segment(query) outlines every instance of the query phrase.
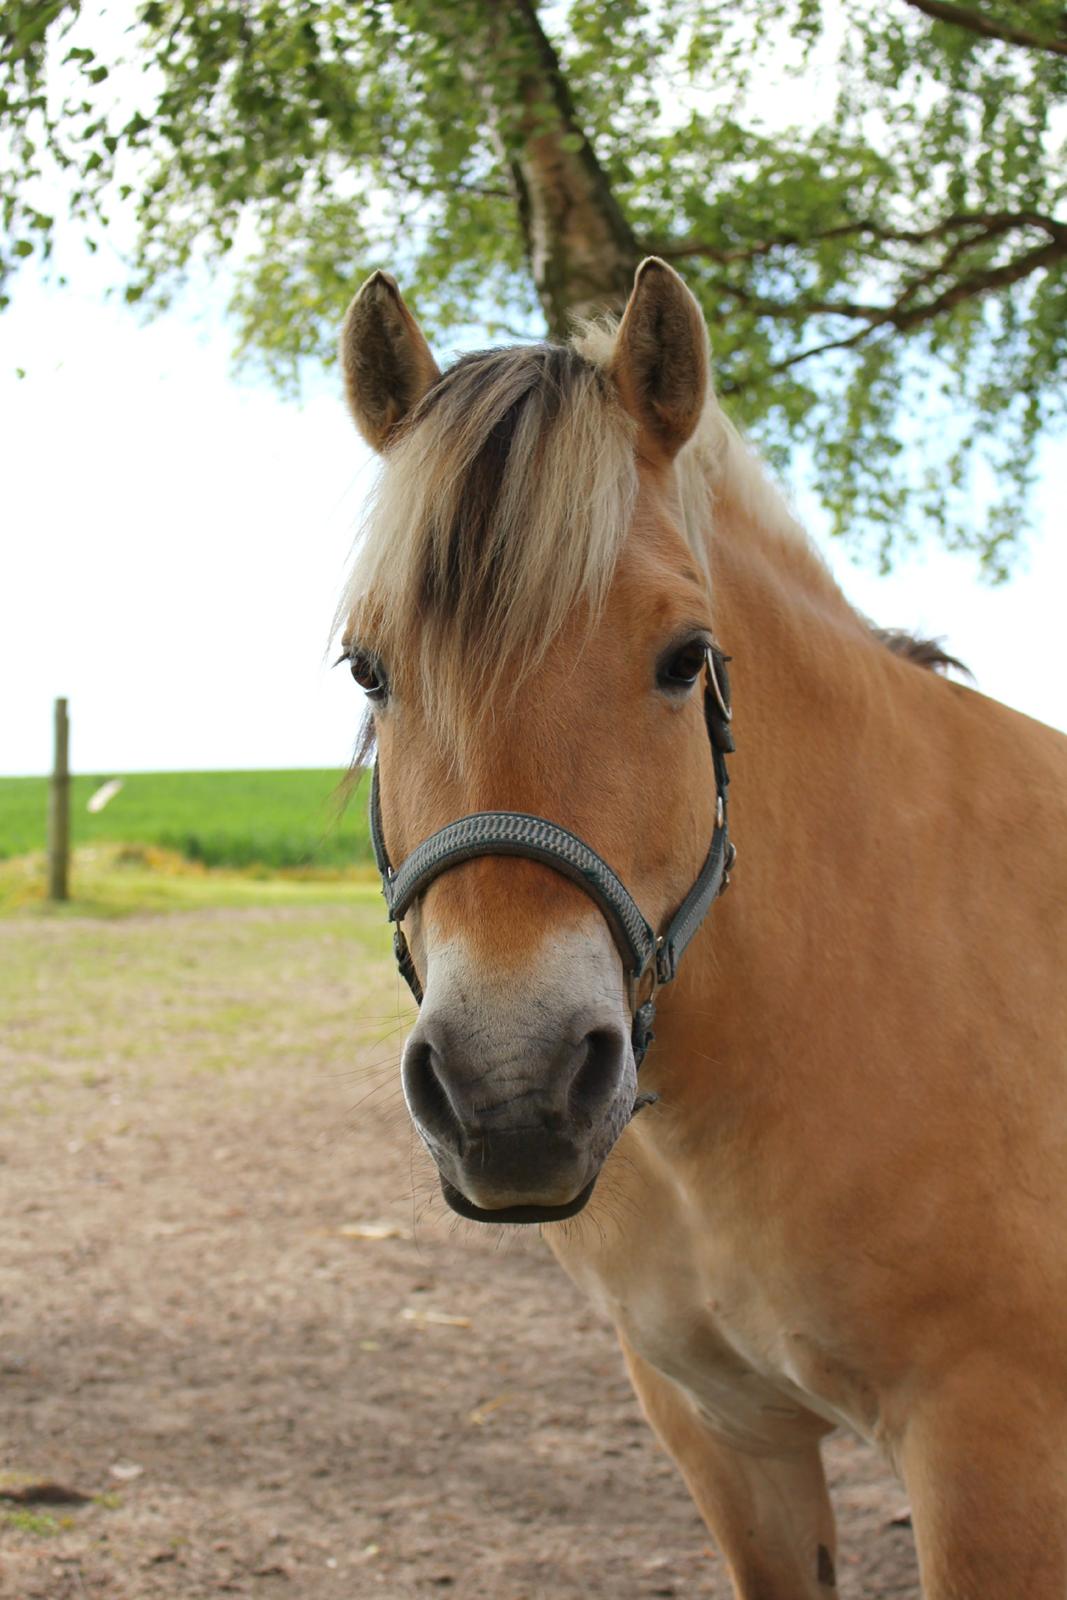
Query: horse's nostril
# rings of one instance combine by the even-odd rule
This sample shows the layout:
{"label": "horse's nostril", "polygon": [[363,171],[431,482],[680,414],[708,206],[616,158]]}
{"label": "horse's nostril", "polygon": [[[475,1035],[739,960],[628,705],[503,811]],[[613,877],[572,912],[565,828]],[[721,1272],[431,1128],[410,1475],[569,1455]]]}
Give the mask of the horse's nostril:
{"label": "horse's nostril", "polygon": [[624,1055],[622,1035],[614,1029],[598,1029],[590,1032],[584,1040],[585,1053],[571,1080],[568,1093],[570,1113],[579,1117],[594,1119],[611,1100],[617,1091]]}
{"label": "horse's nostril", "polygon": [[419,1123],[430,1132],[440,1137],[447,1134],[456,1135],[459,1131],[458,1121],[452,1103],[437,1070],[434,1050],[428,1040],[411,1041],[405,1058],[403,1070],[405,1092],[409,1107]]}

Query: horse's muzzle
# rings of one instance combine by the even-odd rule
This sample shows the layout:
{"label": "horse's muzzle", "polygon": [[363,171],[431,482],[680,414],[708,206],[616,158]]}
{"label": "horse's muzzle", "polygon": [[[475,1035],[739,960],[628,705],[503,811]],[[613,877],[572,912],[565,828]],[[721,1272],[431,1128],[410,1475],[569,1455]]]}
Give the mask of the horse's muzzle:
{"label": "horse's muzzle", "polygon": [[561,1023],[544,1015],[523,1018],[524,1026],[509,1033],[498,1020],[478,1027],[464,1008],[437,1011],[429,997],[404,1052],[403,1087],[415,1125],[439,1168],[444,1196],[453,1210],[474,1220],[502,1223],[542,1223],[574,1215],[588,1200],[603,1162],[631,1115],[637,1081],[625,1020],[579,1012]]}

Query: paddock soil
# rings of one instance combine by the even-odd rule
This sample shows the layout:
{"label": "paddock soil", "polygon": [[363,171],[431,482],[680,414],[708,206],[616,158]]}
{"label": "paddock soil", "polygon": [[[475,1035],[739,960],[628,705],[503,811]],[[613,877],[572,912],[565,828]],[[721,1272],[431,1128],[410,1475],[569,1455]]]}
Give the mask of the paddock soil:
{"label": "paddock soil", "polygon": [[[4,1600],[208,1600],[231,1594],[274,1600],[426,1600],[563,1600],[728,1597],[727,1578],[675,1472],[640,1419],[609,1331],[584,1304],[533,1231],[490,1232],[449,1218],[408,1132],[394,1066],[405,1017],[373,907],[306,906],[143,915],[113,922],[22,917],[0,924],[0,1592]],[[916,1597],[917,1579],[901,1489],[865,1445],[840,1437],[826,1448],[841,1530],[841,1593],[848,1597]],[[87,1497],[78,1503],[42,1503],[42,1484]]]}

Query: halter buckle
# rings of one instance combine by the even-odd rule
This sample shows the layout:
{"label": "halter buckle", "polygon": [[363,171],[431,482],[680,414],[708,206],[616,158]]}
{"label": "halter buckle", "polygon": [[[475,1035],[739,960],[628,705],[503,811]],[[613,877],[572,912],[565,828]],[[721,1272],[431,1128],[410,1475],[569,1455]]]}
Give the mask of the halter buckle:
{"label": "halter buckle", "polygon": [[[648,965],[638,977],[631,972],[627,973],[627,998],[631,1015],[635,1017],[644,1006],[651,1005],[654,1009],[658,988],[661,982],[670,980],[663,978],[662,956],[665,946],[664,937],[660,934],[656,939],[653,953]],[[642,993],[642,989],[647,979],[648,985],[647,992]]]}
{"label": "halter buckle", "polygon": [[648,999],[634,1013],[631,1035],[631,1042],[636,1070],[639,1070],[649,1047],[655,1036],[653,1026],[655,1019],[655,1005],[653,999]]}
{"label": "halter buckle", "polygon": [[733,753],[735,747],[730,726],[732,719],[729,679],[726,668],[726,658],[716,646],[709,646],[706,659],[705,714],[713,750],[723,754]]}
{"label": "halter buckle", "polygon": [[725,695],[719,680],[717,663],[720,658],[714,649],[710,649],[708,653],[708,674],[718,708],[725,722],[730,723],[732,719],[732,709]]}

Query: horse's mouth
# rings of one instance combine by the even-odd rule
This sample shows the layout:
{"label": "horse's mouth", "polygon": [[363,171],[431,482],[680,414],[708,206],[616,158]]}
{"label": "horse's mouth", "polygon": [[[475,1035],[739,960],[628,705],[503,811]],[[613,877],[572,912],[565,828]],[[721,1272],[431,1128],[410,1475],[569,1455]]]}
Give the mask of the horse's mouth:
{"label": "horse's mouth", "polygon": [[595,1176],[571,1201],[559,1206],[518,1205],[499,1209],[483,1209],[472,1202],[456,1187],[441,1175],[442,1193],[449,1207],[460,1216],[478,1222],[502,1225],[544,1224],[568,1219],[581,1211],[592,1194],[597,1180]]}
{"label": "horse's mouth", "polygon": [[[588,1202],[596,1185],[598,1172],[577,1195],[563,1205],[520,1205],[494,1209],[485,1209],[475,1204],[455,1185],[439,1172],[442,1194],[449,1207],[458,1215],[472,1221],[501,1225],[539,1225],[566,1220],[578,1214]],[[657,1093],[641,1093],[636,1098],[630,1114],[631,1119],[647,1106],[655,1104],[660,1098]]]}

